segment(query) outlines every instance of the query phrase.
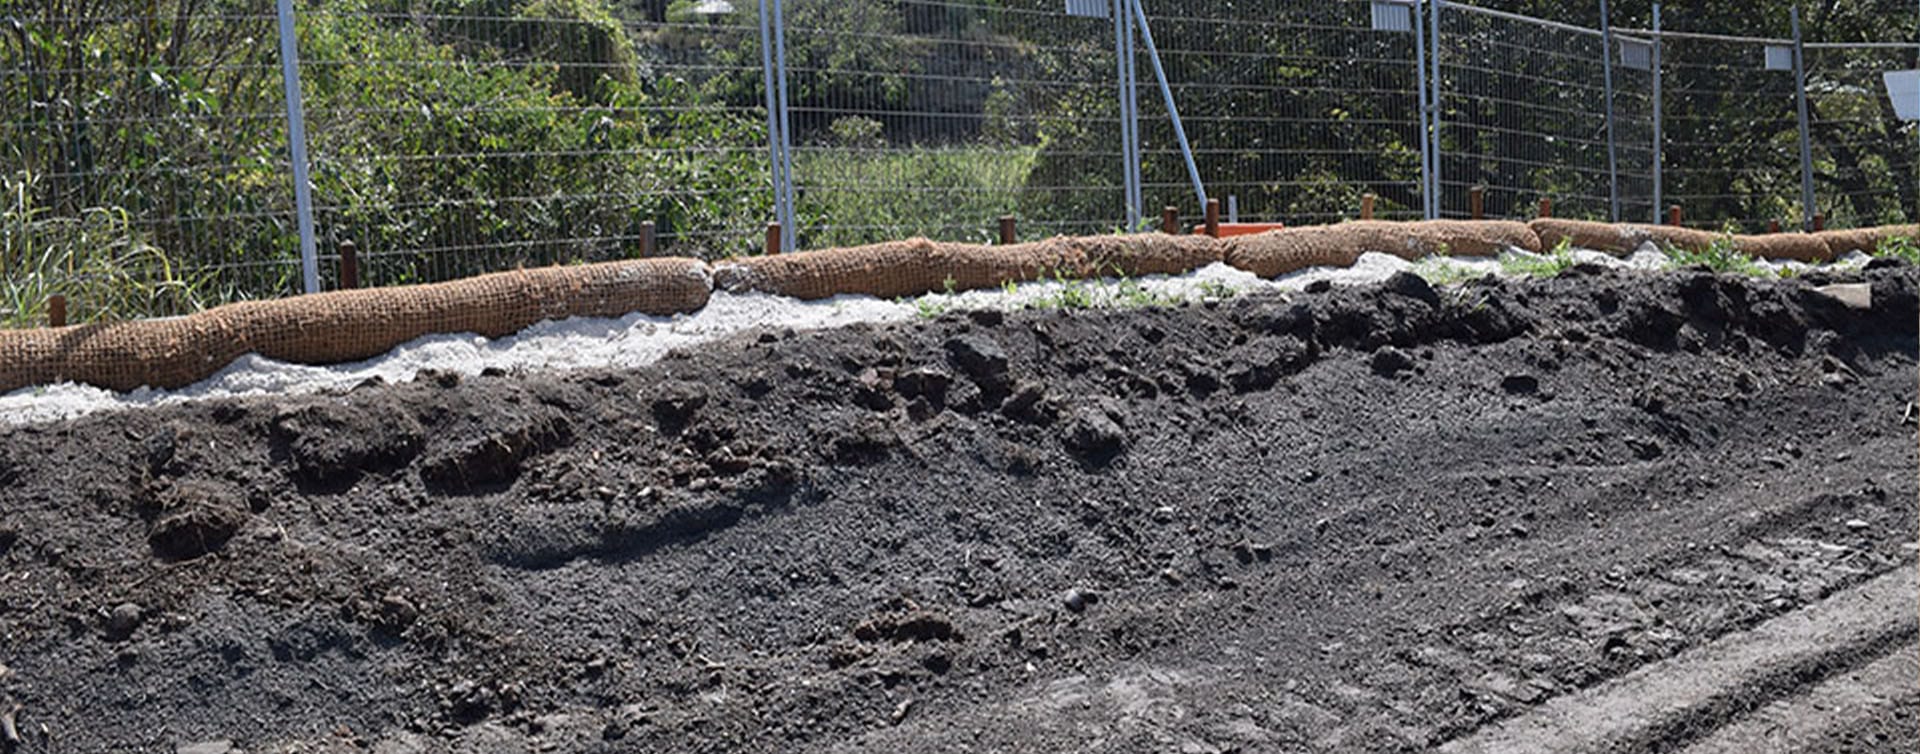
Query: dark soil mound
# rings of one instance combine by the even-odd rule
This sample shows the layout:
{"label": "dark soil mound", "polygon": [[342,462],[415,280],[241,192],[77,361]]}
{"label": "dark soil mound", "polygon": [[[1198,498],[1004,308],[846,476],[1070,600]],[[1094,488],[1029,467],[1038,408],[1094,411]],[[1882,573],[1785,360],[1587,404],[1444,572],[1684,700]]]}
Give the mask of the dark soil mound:
{"label": "dark soil mound", "polygon": [[[1168,309],[951,314],[929,322],[809,333],[762,331],[632,372],[450,376],[313,397],[204,403],[0,431],[0,710],[5,751],[157,751],[228,740],[246,751],[795,751],[806,750],[1419,751],[1914,563],[1916,270],[1873,269],[1871,309],[1853,309],[1802,281],[1758,281],[1691,272],[1647,275],[1578,268],[1554,281],[1476,281],[1436,290],[1404,276],[1377,286]],[[1728,701],[1731,715],[1768,699]]]}

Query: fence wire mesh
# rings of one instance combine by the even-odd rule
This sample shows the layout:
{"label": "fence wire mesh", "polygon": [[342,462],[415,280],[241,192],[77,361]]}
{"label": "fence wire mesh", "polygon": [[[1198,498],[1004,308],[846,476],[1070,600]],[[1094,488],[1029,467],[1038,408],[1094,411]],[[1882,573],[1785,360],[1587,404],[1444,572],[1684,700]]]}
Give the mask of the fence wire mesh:
{"label": "fence wire mesh", "polygon": [[[1529,218],[1543,197],[1563,216],[1657,222],[1679,204],[1690,226],[1755,231],[1800,225],[1802,169],[1794,71],[1768,67],[1768,46],[1791,48],[1791,39],[1716,36],[1691,14],[1673,14],[1665,35],[1619,27],[1606,45],[1598,10],[1552,21],[1453,3],[1434,3],[1142,1],[1159,56],[1149,55],[1143,32],[1120,53],[1113,12],[1134,7],[1114,0],[1028,0],[782,0],[785,66],[764,65],[760,0],[302,0],[294,15],[323,289],[340,286],[339,246],[355,243],[365,285],[436,281],[498,269],[635,256],[649,237],[656,253],[717,257],[758,252],[777,203],[767,81],[783,82],[797,224],[785,234],[810,248],[916,236],[992,241],[999,215],[1017,215],[1021,237],[1113,231],[1128,225],[1130,170],[1141,179],[1137,231],[1173,205],[1191,222],[1202,212],[1165,100],[1172,95],[1208,195],[1231,204],[1241,221],[1317,224],[1356,216],[1362,193],[1377,195],[1376,217],[1415,218],[1423,213],[1421,82],[1437,97],[1439,215],[1468,216],[1470,189],[1483,186],[1486,216]],[[48,294],[68,295],[76,318],[175,314],[232,299],[284,295],[302,286],[274,0],[50,0],[0,8],[0,177],[7,192],[0,229],[5,324],[37,324]],[[1832,228],[1920,219],[1920,133],[1894,117],[1879,75],[1915,64],[1915,46],[1818,41],[1805,46],[1811,165],[1819,215]],[[1746,23],[1740,31],[1785,34],[1783,18]],[[1138,160],[1127,161],[1126,123],[1138,123]],[[1135,80],[1123,107],[1123,71]]]}
{"label": "fence wire mesh", "polygon": [[905,0],[874,7],[831,0],[793,0],[786,5],[787,72],[801,241],[808,246],[850,245],[918,235],[951,240],[987,241],[997,238],[996,218],[1013,213],[1023,236],[1110,231],[1123,201],[1113,28],[1109,19],[1066,16],[1057,0]]}
{"label": "fence wire mesh", "polygon": [[[1230,0],[1203,0],[1180,4],[1161,2],[1146,8],[1175,103],[1187,131],[1199,173],[1210,197],[1235,203],[1240,221],[1318,224],[1354,216],[1363,193],[1377,194],[1376,217],[1413,219],[1421,215],[1419,122],[1415,43],[1411,33],[1372,29],[1368,2],[1284,3],[1251,10]],[[1137,49],[1145,213],[1151,219],[1164,206],[1174,206],[1190,219],[1201,211],[1146,51]]]}
{"label": "fence wire mesh", "polygon": [[[1665,153],[1664,196],[1667,203],[1681,205],[1686,226],[1717,230],[1729,225],[1744,232],[1763,232],[1776,221],[1784,228],[1798,228],[1800,215],[1800,168],[1794,75],[1790,66],[1791,40],[1732,39],[1703,36],[1671,36],[1663,41],[1663,67]],[[1769,45],[1790,55],[1769,70],[1766,57]]]}
{"label": "fence wire mesh", "polygon": [[235,3],[154,10],[145,3],[85,3],[55,1],[10,9],[0,33],[0,277],[0,323],[38,323],[50,294],[74,298],[76,315],[113,311],[158,315],[179,314],[230,298],[282,295],[298,288],[297,257],[279,58],[273,44],[276,17],[271,3]]}

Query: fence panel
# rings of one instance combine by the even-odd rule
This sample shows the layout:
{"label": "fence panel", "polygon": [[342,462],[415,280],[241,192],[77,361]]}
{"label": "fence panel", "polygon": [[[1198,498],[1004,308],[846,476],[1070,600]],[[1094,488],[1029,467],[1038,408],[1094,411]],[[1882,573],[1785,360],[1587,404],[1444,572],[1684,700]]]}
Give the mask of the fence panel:
{"label": "fence panel", "polygon": [[1017,214],[1021,236],[1110,231],[1124,215],[1113,19],[1067,16],[1059,0],[903,0],[897,3],[851,4],[837,0],[786,0],[785,14],[795,180],[802,245],[812,247],[855,244],[920,235],[939,239],[981,241],[997,238],[995,217]]}
{"label": "fence panel", "polygon": [[1920,198],[1916,198],[1916,157],[1920,155],[1920,145],[1912,126],[1896,119],[1881,77],[1884,71],[1911,67],[1915,57],[1914,47],[1818,46],[1806,47],[1810,126],[1817,207],[1830,227],[1852,227],[1911,222],[1920,217]]}
{"label": "fence panel", "polygon": [[47,295],[67,295],[73,322],[116,313],[177,314],[236,297],[272,296],[298,292],[300,282],[286,150],[286,125],[272,0],[256,0],[189,9],[130,2],[98,2],[81,15],[66,4],[23,3],[6,12],[9,27],[0,31],[0,219],[0,325],[40,324]]}
{"label": "fence panel", "polygon": [[1767,70],[1767,46],[1791,48],[1790,40],[1752,40],[1681,34],[1667,36],[1663,49],[1665,157],[1665,201],[1682,206],[1686,225],[1713,230],[1729,226],[1744,232],[1763,232],[1775,220],[1785,228],[1797,228],[1800,215],[1800,177],[1794,76],[1791,68]]}
{"label": "fence panel", "polygon": [[[1439,54],[1442,216],[1466,217],[1470,188],[1485,186],[1486,214],[1498,217],[1528,217],[1540,197],[1552,198],[1556,216],[1607,220],[1611,211],[1612,189],[1609,162],[1603,37],[1598,29],[1540,21],[1447,2],[1441,6]],[[1616,39],[1614,73],[1615,109],[1614,140],[1622,198],[1621,219],[1648,218],[1651,198],[1651,78],[1649,72],[1618,65],[1620,41]]]}
{"label": "fence panel", "polygon": [[771,198],[756,7],[679,11],[624,23],[568,3],[536,3],[511,16],[431,15],[367,4],[333,3],[304,10],[299,22],[319,245],[325,251],[351,240],[359,248],[365,278],[374,285],[441,280],[506,268],[637,256],[645,222],[654,220],[661,253],[708,256],[750,252]]}
{"label": "fence panel", "polygon": [[[1328,223],[1355,216],[1363,193],[1377,194],[1376,217],[1415,219],[1421,215],[1419,104],[1414,34],[1410,31],[1374,30],[1369,2],[1348,1],[1249,5],[1223,0],[1148,5],[1150,23],[1207,192],[1225,205],[1232,196],[1242,222]],[[1177,206],[1190,218],[1200,212],[1172,126],[1143,47],[1139,52],[1143,185],[1149,219],[1163,206]]]}

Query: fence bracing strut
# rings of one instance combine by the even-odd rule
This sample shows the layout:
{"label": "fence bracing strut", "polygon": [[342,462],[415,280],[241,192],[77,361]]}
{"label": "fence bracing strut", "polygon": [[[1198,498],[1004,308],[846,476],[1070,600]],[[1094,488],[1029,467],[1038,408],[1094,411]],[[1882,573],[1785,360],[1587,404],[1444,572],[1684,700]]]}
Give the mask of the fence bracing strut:
{"label": "fence bracing strut", "polygon": [[1802,183],[1803,230],[1813,231],[1815,208],[1814,180],[1812,171],[1809,126],[1809,109],[1807,97],[1805,63],[1798,6],[1792,6],[1791,13],[1793,39],[1792,60],[1796,85],[1796,96]]}
{"label": "fence bracing strut", "polygon": [[295,199],[296,223],[300,248],[304,293],[319,293],[318,264],[313,219],[307,148],[292,0],[277,0],[279,42],[288,126],[289,153]]}
{"label": "fence bracing strut", "polygon": [[1139,29],[1160,88],[1182,154],[1200,206],[1204,208],[1207,204],[1206,192],[1187,136],[1175,103],[1141,0],[1127,0],[1139,25]]}

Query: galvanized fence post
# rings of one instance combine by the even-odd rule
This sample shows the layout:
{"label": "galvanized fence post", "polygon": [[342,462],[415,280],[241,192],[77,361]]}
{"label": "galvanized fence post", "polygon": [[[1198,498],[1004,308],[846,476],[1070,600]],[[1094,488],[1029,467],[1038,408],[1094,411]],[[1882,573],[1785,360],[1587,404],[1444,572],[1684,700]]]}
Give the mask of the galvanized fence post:
{"label": "galvanized fence post", "polygon": [[1145,13],[1143,3],[1138,0],[1127,0],[1131,6],[1161,91],[1168,114],[1173,126],[1175,136],[1181,151],[1200,206],[1207,207],[1208,200],[1203,182],[1197,167],[1192,149],[1175,103],[1167,77]]}
{"label": "galvanized fence post", "polygon": [[1664,42],[1661,33],[1661,4],[1652,4],[1650,64],[1651,74],[1652,144],[1652,205],[1653,221],[1657,223],[1663,196],[1663,171],[1662,74],[1662,55]]}
{"label": "galvanized fence post", "polygon": [[1814,227],[1816,209],[1810,145],[1809,118],[1803,44],[1798,7],[1794,6],[1790,9],[1793,35],[1793,65],[1796,84],[1796,96],[1802,183],[1803,229],[1810,230]]}
{"label": "galvanized fence post", "polygon": [[786,51],[784,34],[783,8],[781,0],[773,0],[773,28],[780,128],[780,155],[785,176],[785,216],[782,223],[789,228],[782,238],[782,252],[791,252],[795,250],[800,231],[797,220],[795,179],[792,158],[792,144],[787,79]]}
{"label": "galvanized fence post", "polygon": [[308,294],[319,292],[318,263],[312,212],[312,203],[306,138],[292,0],[278,0],[277,8],[281,63],[288,128],[289,152],[295,200],[296,223],[301,254],[303,287]]}
{"label": "galvanized fence post", "polygon": [[1446,0],[1431,0],[1431,24],[1430,71],[1429,84],[1432,90],[1431,130],[1429,134],[1432,158],[1432,168],[1428,177],[1432,202],[1432,218],[1437,219],[1444,205],[1444,195],[1441,189],[1441,180],[1444,154],[1441,137],[1442,126],[1441,117],[1443,106],[1443,88],[1440,59],[1442,47],[1441,16]]}
{"label": "galvanized fence post", "polygon": [[1429,133],[1429,123],[1433,108],[1426,67],[1427,50],[1425,25],[1423,15],[1427,5],[1426,0],[1413,0],[1410,15],[1415,38],[1415,65],[1418,96],[1419,132],[1421,155],[1420,189],[1423,219],[1433,219],[1437,216],[1431,181],[1434,158]]}
{"label": "galvanized fence post", "polygon": [[1613,54],[1613,41],[1608,0],[1600,0],[1603,76],[1603,95],[1605,99],[1605,127],[1607,146],[1607,159],[1609,182],[1609,220],[1615,223],[1620,220],[1620,203],[1618,176],[1612,60]]}
{"label": "galvanized fence post", "polygon": [[1114,47],[1119,98],[1119,121],[1120,129],[1123,189],[1125,208],[1125,228],[1131,233],[1139,223],[1141,207],[1141,191],[1136,181],[1139,164],[1135,150],[1138,146],[1137,125],[1134,108],[1137,104],[1132,97],[1130,54],[1132,25],[1128,9],[1129,0],[1113,0]]}

